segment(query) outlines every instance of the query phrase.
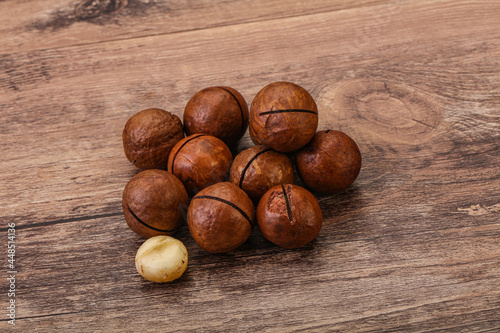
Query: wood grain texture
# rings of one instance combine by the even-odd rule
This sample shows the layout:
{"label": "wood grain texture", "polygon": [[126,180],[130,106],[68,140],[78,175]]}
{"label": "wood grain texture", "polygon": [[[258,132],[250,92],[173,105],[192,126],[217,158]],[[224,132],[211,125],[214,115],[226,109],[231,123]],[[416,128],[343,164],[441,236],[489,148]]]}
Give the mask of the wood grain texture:
{"label": "wood grain texture", "polygon": [[[0,149],[2,153],[0,203],[2,220],[0,245],[5,249],[7,222],[17,223],[17,321],[14,329],[0,316],[0,329],[45,332],[137,331],[202,332],[214,331],[317,332],[496,332],[500,330],[500,156],[500,5],[496,2],[456,1],[390,1],[384,2],[270,1],[264,11],[252,1],[140,2],[149,9],[142,11],[133,0],[114,12],[65,25],[63,17],[53,17],[53,23],[62,27],[13,33],[52,13],[70,11],[78,1],[4,1],[0,2]],[[175,235],[185,243],[191,257],[185,276],[170,285],[158,285],[145,281],[135,272],[134,255],[143,240],[128,229],[120,207],[123,187],[137,170],[125,160],[120,135],[127,118],[146,107],[162,107],[180,116],[189,98],[204,86],[228,85],[240,91],[249,104],[261,87],[278,80],[294,81],[309,90],[319,106],[319,129],[341,129],[357,141],[364,160],[359,178],[349,189],[335,196],[318,196],[325,220],[318,239],[303,249],[285,250],[275,247],[256,231],[241,248],[225,255],[211,255],[199,249],[185,226]],[[183,26],[161,25],[162,17],[170,15]],[[209,6],[225,12],[218,20],[206,14]],[[2,278],[2,309],[6,303],[7,281]],[[247,132],[237,150],[252,146]]]}
{"label": "wood grain texture", "polygon": [[215,0],[166,1],[152,0],[44,0],[13,1],[9,0],[0,2],[0,53],[7,52],[52,48],[147,36],[174,33],[254,22],[326,12],[366,6],[385,2],[381,0],[360,0],[338,1],[319,0],[313,1],[277,0],[241,0],[237,1]]}

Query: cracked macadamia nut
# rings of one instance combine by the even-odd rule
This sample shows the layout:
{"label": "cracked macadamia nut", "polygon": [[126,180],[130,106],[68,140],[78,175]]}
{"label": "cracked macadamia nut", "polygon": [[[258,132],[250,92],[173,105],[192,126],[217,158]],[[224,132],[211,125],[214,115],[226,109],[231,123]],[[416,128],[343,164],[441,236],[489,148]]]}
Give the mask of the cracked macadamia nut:
{"label": "cracked macadamia nut", "polygon": [[184,218],[188,204],[188,195],[182,183],[173,175],[167,171],[156,169],[141,171],[131,179],[126,186],[123,193],[122,205],[125,219],[128,225],[134,232],[143,237],[150,237],[158,235],[172,235],[184,222]]}
{"label": "cracked macadamia nut", "polygon": [[258,201],[269,189],[277,185],[284,184],[294,184],[294,174],[292,162],[286,155],[261,145],[258,145],[247,149],[238,154],[235,158],[231,167],[230,174],[230,181],[245,191],[252,200]]}
{"label": "cracked macadamia nut", "polygon": [[244,134],[248,126],[248,116],[249,116],[247,103],[241,94],[233,88],[221,86],[206,88],[198,92],[190,99],[185,108],[183,119],[185,132],[189,135],[200,133],[208,134],[216,137],[222,140],[229,146],[235,146]]}
{"label": "cracked macadamia nut", "polygon": [[192,200],[188,209],[187,219],[190,232],[194,239],[203,250],[213,253],[220,253],[232,250],[244,243],[249,237],[255,223],[255,210],[252,202],[245,192],[233,184],[228,182],[218,183],[206,188],[198,193]]}
{"label": "cracked macadamia nut", "polygon": [[295,84],[287,82],[276,82],[265,87],[259,91],[253,100],[250,108],[249,123],[249,130],[252,141],[258,145],[264,145],[281,152],[289,152],[294,151],[304,146],[311,140],[315,133],[318,125],[318,112],[316,103],[308,92],[303,88]]}
{"label": "cracked macadamia nut", "polygon": [[219,182],[226,181],[229,174],[232,161],[232,154],[226,144],[218,138],[204,134],[194,134],[178,142],[173,148],[170,155],[168,163],[168,170],[180,179],[185,186],[189,195],[193,195],[206,187]]}
{"label": "cracked macadamia nut", "polygon": [[188,251],[182,242],[170,236],[155,236],[144,242],[138,250],[135,259],[136,269],[141,276],[146,279],[153,282],[170,282],[182,276],[186,269],[188,264]]}
{"label": "cracked macadamia nut", "polygon": [[141,169],[166,169],[169,154],[173,146],[184,137],[183,127],[180,118],[169,112],[159,109],[152,108],[141,111],[133,116],[128,120],[122,133],[122,137],[125,154],[128,160]]}
{"label": "cracked macadamia nut", "polygon": [[346,134],[342,132],[333,130],[326,130],[317,132],[311,142],[297,153],[296,158],[297,171],[302,180],[308,188],[313,191],[325,194],[330,194],[340,192],[350,186],[355,180],[360,172],[362,159],[360,151],[355,141]]}
{"label": "cracked macadamia nut", "polygon": [[257,219],[260,231],[266,239],[279,246],[285,248],[295,248],[303,246],[315,239],[321,229],[322,223],[322,213],[317,200],[308,190],[296,185],[287,184],[274,187],[267,192],[261,199],[257,208]]}

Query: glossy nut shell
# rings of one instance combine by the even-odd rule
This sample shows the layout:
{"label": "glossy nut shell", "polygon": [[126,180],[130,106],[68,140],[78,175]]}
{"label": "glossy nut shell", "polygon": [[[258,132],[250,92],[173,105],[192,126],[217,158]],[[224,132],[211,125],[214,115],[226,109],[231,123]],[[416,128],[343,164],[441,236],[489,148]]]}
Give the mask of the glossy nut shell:
{"label": "glossy nut shell", "polygon": [[203,250],[213,253],[220,253],[230,251],[236,248],[246,241],[251,234],[255,221],[255,212],[253,204],[249,197],[243,191],[233,184],[228,182],[221,182],[206,188],[193,197],[188,210],[187,219],[190,232],[194,239]]}
{"label": "glossy nut shell", "polygon": [[131,179],[126,186],[123,193],[122,204],[125,219],[129,227],[136,233],[141,236],[146,238],[158,235],[172,235],[184,222],[184,218],[188,204],[188,196],[182,183],[173,175],[167,171],[155,169],[141,171]]}
{"label": "glossy nut shell", "polygon": [[208,134],[216,137],[222,140],[229,146],[235,146],[244,134],[248,126],[248,121],[249,113],[247,103],[241,94],[235,89],[228,87],[221,86],[206,88],[198,92],[190,99],[185,108],[183,119],[185,131],[189,135],[200,133]]}
{"label": "glossy nut shell", "polygon": [[184,137],[181,120],[175,115],[169,112],[159,109],[146,109],[136,114],[129,119],[126,124],[122,134],[122,138],[124,150],[127,159],[140,169],[151,169],[155,168],[162,169],[166,169],[169,154],[173,146]]}
{"label": "glossy nut shell", "polygon": [[252,141],[258,145],[262,144],[281,152],[289,152],[294,151],[304,146],[311,140],[315,133],[318,125],[318,112],[316,103],[308,92],[303,88],[293,83],[285,82],[276,82],[265,87],[256,95],[252,102],[250,110],[249,130]]}
{"label": "glossy nut shell", "polygon": [[296,162],[298,173],[305,185],[313,191],[325,194],[336,193],[342,191],[351,185],[355,180],[360,172],[362,159],[360,151],[355,141],[343,132],[332,130],[317,132],[312,141],[297,153],[296,158]]}
{"label": "glossy nut shell", "polygon": [[215,137],[203,134],[194,134],[178,142],[172,149],[168,162],[168,171],[178,177],[184,185],[189,195],[193,195],[205,188],[216,183],[226,181],[228,177],[232,161],[232,154],[228,147],[219,139]]}
{"label": "glossy nut shell", "polygon": [[322,213],[319,205],[315,197],[308,190],[296,185],[287,184],[277,186],[269,190],[261,199],[257,208],[257,219],[260,230],[264,237],[273,243],[284,248],[295,248],[303,246],[315,239],[321,229],[322,223]]}
{"label": "glossy nut shell", "polygon": [[294,184],[294,175],[293,166],[289,158],[283,153],[278,152],[274,150],[261,145],[259,145],[244,150],[236,156],[230,170],[230,181],[245,191],[253,201],[257,201],[271,188],[277,185],[284,184]]}

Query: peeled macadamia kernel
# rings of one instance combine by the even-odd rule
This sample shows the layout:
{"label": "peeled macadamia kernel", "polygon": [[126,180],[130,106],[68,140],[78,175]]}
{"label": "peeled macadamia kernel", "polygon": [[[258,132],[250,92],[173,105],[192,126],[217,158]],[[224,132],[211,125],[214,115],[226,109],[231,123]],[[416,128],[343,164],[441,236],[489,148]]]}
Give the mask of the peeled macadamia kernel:
{"label": "peeled macadamia kernel", "polygon": [[186,248],[182,242],[172,237],[163,235],[153,237],[144,242],[137,252],[135,260],[136,267],[139,274],[146,279],[153,282],[170,282],[181,277],[187,267],[188,261],[188,253]]}

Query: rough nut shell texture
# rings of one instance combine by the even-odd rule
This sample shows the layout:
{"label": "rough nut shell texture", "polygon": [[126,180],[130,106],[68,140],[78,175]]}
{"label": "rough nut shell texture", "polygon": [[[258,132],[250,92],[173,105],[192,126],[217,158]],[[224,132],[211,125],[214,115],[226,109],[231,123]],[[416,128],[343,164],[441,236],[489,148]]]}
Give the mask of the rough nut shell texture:
{"label": "rough nut shell texture", "polygon": [[143,237],[150,237],[158,235],[172,235],[184,222],[184,218],[188,203],[188,196],[182,183],[173,175],[167,171],[155,169],[141,171],[131,179],[126,186],[123,193],[122,205],[125,219],[128,225],[134,232]]}
{"label": "rough nut shell texture", "polygon": [[202,133],[208,134],[216,137],[222,140],[229,146],[235,146],[244,134],[248,126],[248,121],[249,113],[247,103],[241,94],[233,88],[220,86],[222,87],[212,87],[206,88],[196,93],[189,101],[186,106],[183,117],[184,127],[187,135]]}
{"label": "rough nut shell texture", "polygon": [[276,82],[265,87],[256,95],[252,102],[250,110],[249,130],[252,141],[256,144],[261,144],[281,152],[289,152],[294,151],[302,147],[310,141],[314,135],[318,125],[318,112],[316,103],[308,92],[303,88],[295,84],[287,82]]}
{"label": "rough nut shell texture", "polygon": [[236,156],[231,167],[230,176],[230,181],[245,191],[251,199],[257,201],[271,188],[277,185],[284,184],[294,184],[294,174],[292,162],[286,155],[261,145],[257,145],[242,151]]}
{"label": "rough nut shell texture", "polygon": [[257,208],[257,219],[260,231],[266,239],[279,246],[285,248],[295,248],[303,246],[317,237],[322,225],[322,215],[320,207],[315,197],[308,190],[296,185],[287,184],[277,186],[269,190],[261,199]]}
{"label": "rough nut shell texture", "polygon": [[206,187],[216,183],[226,181],[229,174],[232,161],[232,154],[228,147],[219,139],[215,137],[203,134],[194,134],[178,142],[171,151],[168,163],[168,170],[180,179],[186,188],[189,195],[193,195]]}
{"label": "rough nut shell texture", "polygon": [[200,247],[209,252],[214,253],[226,252],[235,249],[247,240],[251,233],[255,222],[255,210],[252,202],[248,196],[243,191],[233,184],[228,182],[223,182],[211,186],[201,191],[193,198],[189,207],[187,217],[189,229],[193,237]]}
{"label": "rough nut shell texture", "polygon": [[355,180],[360,172],[362,160],[360,151],[355,141],[343,132],[331,130],[317,132],[312,141],[297,153],[296,160],[297,170],[301,178],[308,188],[314,191],[325,194],[336,193],[342,191],[351,185]]}
{"label": "rough nut shell texture", "polygon": [[134,115],[128,120],[122,133],[122,137],[125,154],[128,160],[141,169],[151,169],[155,168],[162,169],[166,169],[169,154],[173,146],[184,137],[183,129],[181,121],[177,116],[160,109],[146,109]]}

